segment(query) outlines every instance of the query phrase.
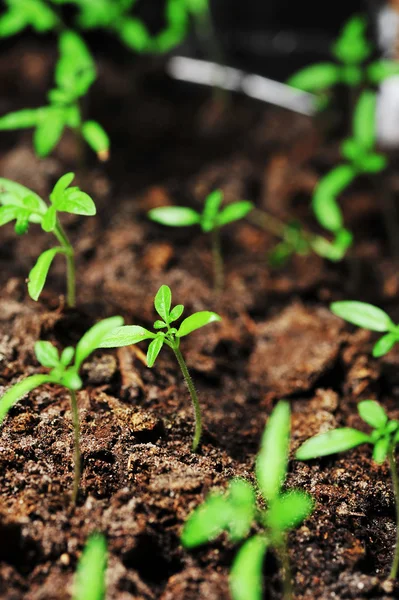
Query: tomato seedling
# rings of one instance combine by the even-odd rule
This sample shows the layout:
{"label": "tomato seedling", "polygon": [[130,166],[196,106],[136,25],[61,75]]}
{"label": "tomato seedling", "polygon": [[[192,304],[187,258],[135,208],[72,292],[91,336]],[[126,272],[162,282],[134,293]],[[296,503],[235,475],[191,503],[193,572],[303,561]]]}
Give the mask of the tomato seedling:
{"label": "tomato seedling", "polygon": [[43,108],[25,109],[10,113],[0,118],[0,130],[12,130],[30,128],[35,128],[33,140],[34,149],[39,157],[45,157],[53,150],[59,141],[65,128],[69,127],[75,132],[79,140],[84,139],[102,161],[108,160],[109,154],[109,138],[100,124],[92,120],[84,121],[80,104],[80,99],[85,96],[96,78],[95,64],[87,47],[79,35],[72,31],[67,30],[60,35],[59,42],[60,57],[56,65],[55,76],[56,88],[50,91],[48,95],[49,104]]}
{"label": "tomato seedling", "polygon": [[75,306],[76,294],[76,284],[74,250],[59,220],[57,212],[65,212],[85,216],[91,216],[96,214],[96,207],[90,196],[76,187],[69,187],[74,177],[74,173],[67,173],[61,177],[55,185],[50,195],[50,206],[46,204],[42,198],[27,188],[15,182],[0,177],[0,226],[15,220],[15,230],[18,235],[26,233],[30,223],[40,224],[43,230],[53,234],[61,245],[45,251],[40,255],[35,265],[31,270],[28,277],[28,291],[31,298],[37,301],[45,284],[50,266],[53,260],[57,254],[62,254],[66,257],[67,271],[67,302],[70,307]]}
{"label": "tomato seedling", "polygon": [[75,504],[78,494],[81,469],[79,414],[77,400],[76,391],[81,389],[83,384],[78,372],[82,364],[90,354],[100,347],[101,342],[114,328],[123,325],[123,318],[118,316],[102,320],[87,331],[80,340],[75,349],[71,347],[65,348],[60,356],[56,347],[48,341],[38,341],[35,345],[36,358],[42,366],[51,369],[49,373],[32,375],[12,386],[2,397],[0,403],[0,424],[17,401],[35,389],[46,384],[54,384],[66,388],[69,392],[71,400],[72,418],[74,430],[74,480],[72,500]]}
{"label": "tomato seedling", "polygon": [[[302,523],[312,513],[314,504],[310,495],[298,489],[283,491],[283,486],[287,475],[290,432],[290,409],[288,401],[280,401],[272,412],[263,434],[260,451],[256,460],[256,479],[267,508],[259,507],[256,501],[256,491],[252,485],[243,479],[238,478],[231,481],[225,494],[211,492],[202,505],[195,509],[184,526],[181,537],[183,547],[192,548],[214,540],[224,531],[232,542],[239,542],[246,539],[234,560],[230,574],[230,588],[233,600],[261,600],[263,596],[262,569],[265,554],[270,547],[279,554],[284,573],[284,600],[292,599],[292,586],[287,545],[288,532]],[[251,529],[255,525],[262,531],[247,539]]]}
{"label": "tomato seedling", "polygon": [[153,209],[148,212],[148,217],[155,222],[168,226],[175,227],[183,227],[195,225],[199,225],[203,232],[212,234],[212,248],[214,272],[214,288],[217,293],[223,288],[224,278],[223,258],[222,258],[220,238],[220,228],[230,223],[244,218],[254,207],[253,203],[248,201],[241,201],[232,203],[220,209],[223,198],[223,192],[220,190],[216,190],[207,196],[205,200],[203,212],[200,213],[189,207],[173,206],[166,206]]}
{"label": "tomato seedling", "polygon": [[371,331],[385,333],[376,343],[373,348],[372,353],[374,357],[380,357],[388,353],[399,340],[399,328],[383,310],[370,304],[357,301],[338,301],[331,304],[330,308],[333,313],[352,324]]}
{"label": "tomato seedling", "polygon": [[162,285],[155,296],[154,305],[157,313],[162,318],[153,323],[156,334],[140,326],[127,326],[119,327],[108,335],[101,343],[101,348],[111,348],[128,346],[148,339],[152,339],[147,352],[147,365],[151,368],[154,364],[159,353],[165,343],[173,350],[188,388],[194,409],[195,421],[195,428],[192,446],[193,453],[197,450],[202,432],[202,419],[200,406],[197,394],[192,380],[180,349],[180,342],[181,338],[210,323],[220,321],[221,317],[216,313],[208,311],[201,311],[193,314],[183,320],[178,329],[170,325],[180,318],[184,310],[184,305],[177,305],[171,310],[171,291],[168,286]]}
{"label": "tomato seedling", "polygon": [[363,400],[358,405],[358,411],[361,417],[373,430],[370,434],[366,434],[356,429],[346,427],[333,430],[318,435],[304,442],[296,452],[296,459],[301,460],[307,460],[346,451],[365,443],[373,445],[373,460],[380,465],[388,458],[394,491],[396,511],[396,545],[394,557],[390,573],[390,578],[396,578],[399,565],[399,480],[396,465],[395,448],[399,441],[399,422],[395,420],[389,420],[385,411],[379,403],[373,400]]}
{"label": "tomato seedling", "polygon": [[74,581],[74,587],[73,600],[104,600],[106,595],[106,588],[107,552],[107,543],[105,538],[102,534],[94,533],[88,538],[79,561]]}

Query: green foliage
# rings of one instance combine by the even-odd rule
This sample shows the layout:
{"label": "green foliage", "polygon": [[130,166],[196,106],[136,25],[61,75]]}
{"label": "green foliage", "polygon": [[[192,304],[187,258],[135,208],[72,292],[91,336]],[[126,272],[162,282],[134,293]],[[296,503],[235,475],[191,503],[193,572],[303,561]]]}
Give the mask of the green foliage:
{"label": "green foliage", "polygon": [[395,325],[389,316],[381,309],[370,304],[357,301],[339,301],[331,304],[330,308],[333,313],[351,323],[362,328],[381,333],[386,333],[374,345],[372,353],[374,357],[381,357],[389,352],[395,343],[399,342],[399,325]]}
{"label": "green foliage", "polygon": [[171,206],[152,209],[148,213],[148,217],[155,222],[168,226],[181,227],[198,224],[204,232],[210,232],[227,224],[244,218],[253,208],[253,203],[246,201],[233,202],[222,209],[219,209],[223,199],[223,194],[221,190],[216,190],[207,196],[202,214],[188,207]]}
{"label": "green foliage", "polygon": [[234,561],[230,575],[230,588],[233,600],[260,600],[262,596],[262,566],[266,552],[269,547],[279,549],[284,544],[286,532],[297,526],[310,515],[313,509],[313,501],[309,495],[299,490],[281,491],[287,474],[290,430],[290,411],[288,402],[280,400],[269,419],[262,438],[261,448],[256,461],[256,476],[259,488],[268,506],[266,510],[257,506],[255,491],[249,483],[241,479],[231,481],[225,494],[211,492],[202,505],[197,508],[188,519],[182,531],[181,540],[184,547],[191,548],[213,540],[224,531],[232,542],[243,540],[249,535],[252,524],[256,521],[265,531],[246,540],[240,549]]}
{"label": "green foliage", "polygon": [[0,18],[0,38],[14,35],[29,27],[33,29],[38,33],[44,33],[56,28],[59,24],[59,20],[56,14],[46,1],[42,0],[4,0],[7,6],[7,10]]}
{"label": "green foliage", "polygon": [[104,600],[106,592],[106,583],[105,578],[107,566],[107,544],[104,536],[100,534],[96,533],[89,537],[79,561],[75,577],[74,586],[73,600]]}
{"label": "green foliage", "polygon": [[35,128],[33,140],[35,150],[39,157],[45,157],[55,148],[61,138],[65,128],[71,128],[81,135],[101,160],[107,160],[109,153],[109,139],[101,125],[94,121],[83,121],[79,100],[87,94],[96,77],[96,71],[93,59],[87,47],[81,37],[73,31],[66,30],[60,35],[59,42],[60,57],[55,68],[55,79],[56,87],[49,92],[48,97],[49,102],[47,106],[34,109],[24,109],[20,111],[10,113],[0,118],[0,130],[11,130],[29,128]]}
{"label": "green foliage", "polygon": [[[74,173],[67,173],[61,177],[55,185],[50,195],[50,207],[45,203],[39,196],[24,186],[0,177],[0,226],[15,220],[15,232],[20,235],[26,233],[30,222],[40,224],[43,230],[52,233],[61,244],[42,253],[30,272],[28,280],[28,292],[32,299],[38,300],[46,281],[51,264],[57,254],[63,254],[69,262],[73,265],[73,250],[63,230],[58,217],[59,211],[84,216],[91,216],[96,214],[96,207],[89,195],[82,191],[77,186],[69,187],[74,177]],[[73,281],[69,281],[68,285],[74,288],[75,284],[73,276]]]}

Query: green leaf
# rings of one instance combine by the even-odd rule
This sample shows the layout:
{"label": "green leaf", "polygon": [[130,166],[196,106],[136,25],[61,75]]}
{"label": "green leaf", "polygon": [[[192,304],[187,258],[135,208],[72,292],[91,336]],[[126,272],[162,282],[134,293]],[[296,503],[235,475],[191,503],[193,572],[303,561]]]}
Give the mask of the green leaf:
{"label": "green leaf", "polygon": [[339,301],[331,304],[330,309],[334,314],[357,326],[373,331],[380,332],[385,332],[391,330],[394,326],[394,324],[388,315],[381,309],[365,302],[353,301]]}
{"label": "green leaf", "polygon": [[25,3],[24,8],[27,14],[30,23],[34,30],[40,33],[48,31],[54,28],[58,25],[58,18],[51,8],[42,0],[30,0],[30,3]]}
{"label": "green leaf", "polygon": [[214,229],[216,225],[219,208],[223,198],[223,192],[220,190],[215,190],[209,194],[205,200],[204,210],[201,216],[201,227],[204,232],[208,232]]}
{"label": "green leaf", "polygon": [[358,405],[358,411],[361,418],[368,424],[372,427],[377,429],[381,428],[385,426],[388,420],[388,418],[382,406],[377,402],[373,400],[363,400]]}
{"label": "green leaf", "polygon": [[82,127],[82,135],[88,144],[97,155],[98,159],[103,162],[108,160],[109,158],[110,140],[108,135],[98,122],[91,120],[85,122]]}
{"label": "green leaf", "polygon": [[61,384],[69,389],[76,391],[82,388],[83,384],[82,380],[77,372],[76,368],[72,367],[63,373],[61,380]]}
{"label": "green leaf", "polygon": [[297,451],[295,456],[299,460],[306,460],[345,451],[355,447],[361,444],[370,442],[370,437],[362,432],[351,428],[339,428],[318,435],[304,442]]}
{"label": "green leaf", "polygon": [[270,416],[264,431],[262,438],[260,451],[256,460],[256,475],[259,487],[265,499],[270,503],[279,495],[286,476],[288,462],[290,427],[290,407],[288,402],[284,401],[279,401]]}
{"label": "green leaf", "polygon": [[42,220],[41,224],[42,228],[45,232],[51,232],[55,229],[57,221],[56,209],[54,205],[48,208],[48,209]]}
{"label": "green leaf", "polygon": [[150,219],[158,223],[168,226],[182,227],[189,226],[200,223],[201,217],[199,213],[192,209],[187,207],[171,206],[166,207],[161,207],[150,210],[147,214]]}
{"label": "green leaf", "polygon": [[374,173],[379,172],[387,167],[388,161],[386,157],[381,154],[375,153],[371,153],[363,157],[362,166],[362,171],[369,173]]}
{"label": "green leaf", "polygon": [[156,295],[154,300],[154,304],[156,311],[166,323],[169,323],[169,315],[171,307],[171,299],[172,297],[170,288],[166,285],[162,285],[159,289]]}
{"label": "green leaf", "polygon": [[376,127],[375,123],[376,105],[376,92],[369,90],[365,90],[361,94],[354,111],[353,122],[353,132],[356,142],[364,148],[369,150],[374,147],[376,139]]}
{"label": "green leaf", "polygon": [[19,214],[20,208],[16,206],[12,205],[7,205],[5,206],[0,206],[0,226],[2,226],[8,223],[17,218],[18,214]]}
{"label": "green leaf", "polygon": [[386,436],[381,438],[375,443],[373,451],[373,459],[376,463],[381,464],[384,462],[387,456],[391,442],[390,436]]}
{"label": "green leaf", "polygon": [[309,92],[313,92],[326,89],[336,84],[340,81],[340,69],[336,64],[326,62],[315,64],[300,70],[288,79],[287,84],[298,89]]}
{"label": "green leaf", "polygon": [[387,333],[378,340],[374,346],[372,352],[373,357],[378,358],[387,354],[399,340],[398,334],[394,333]]}
{"label": "green leaf", "polygon": [[115,332],[116,328],[122,329],[122,327],[124,320],[121,316],[116,316],[104,319],[97,323],[85,333],[76,346],[75,361],[74,365],[77,371],[79,370],[82,363],[93,351],[99,348],[108,347],[103,345],[103,343],[111,333],[111,335]]}
{"label": "green leaf", "polygon": [[46,157],[54,148],[60,139],[64,129],[65,123],[65,117],[63,109],[54,108],[50,108],[42,114],[37,124],[34,134],[33,141],[35,150],[39,157]]}
{"label": "green leaf", "polygon": [[24,29],[28,24],[27,20],[27,16],[23,10],[18,10],[18,7],[13,8],[9,7],[11,8],[0,18],[0,38],[9,37],[14,35],[18,33]]}
{"label": "green leaf", "polygon": [[213,312],[209,311],[200,311],[184,319],[179,328],[177,332],[176,337],[180,338],[187,335],[193,331],[213,322],[221,321],[221,317],[217,314]]}
{"label": "green leaf", "polygon": [[314,506],[313,498],[308,494],[299,490],[292,490],[275,498],[266,514],[266,525],[275,532],[282,533],[287,530],[293,529],[302,523],[302,521],[310,515]]}
{"label": "green leaf", "polygon": [[209,0],[185,0],[185,2],[189,11],[196,15],[200,15],[205,13],[210,9],[209,6]]}
{"label": "green leaf", "polygon": [[184,310],[184,305],[179,304],[181,305],[176,305],[171,311],[169,315],[169,321],[170,323],[175,321],[180,318]]}
{"label": "green leaf", "polygon": [[69,186],[73,180],[76,175],[72,172],[68,172],[59,178],[54,187],[50,195],[50,199],[53,204],[57,204],[62,198],[65,191]]}
{"label": "green leaf", "polygon": [[159,329],[167,327],[167,325],[164,321],[160,320],[156,320],[153,325],[154,329]]}
{"label": "green leaf", "polygon": [[122,41],[130,48],[138,52],[142,52],[148,49],[151,41],[151,37],[146,27],[140,20],[131,18],[124,18],[119,29],[119,33]]}
{"label": "green leaf", "polygon": [[34,348],[36,357],[39,362],[44,366],[50,368],[54,368],[58,366],[60,362],[59,358],[59,354],[57,348],[51,343],[47,341],[36,341]]}
{"label": "green leaf", "polygon": [[252,211],[254,207],[253,203],[249,201],[241,201],[230,204],[223,209],[217,216],[216,222],[218,227],[220,227],[232,222],[239,220],[245,217],[248,213]]}
{"label": "green leaf", "polygon": [[277,268],[284,266],[294,253],[292,246],[286,242],[280,242],[269,252],[268,257],[268,262],[272,267]]}
{"label": "green leaf", "polygon": [[323,257],[334,262],[342,260],[348,250],[351,246],[353,241],[353,236],[351,232],[343,228],[336,232],[333,242],[331,242],[320,236],[315,236],[311,241],[311,246],[314,252]]}
{"label": "green leaf", "polygon": [[268,547],[268,541],[266,537],[262,535],[255,535],[244,543],[236,556],[231,569],[229,578],[230,590],[233,600],[262,600],[263,596],[263,574],[262,576],[264,558]]}
{"label": "green leaf", "polygon": [[13,112],[12,112],[0,117],[0,130],[7,130],[22,129],[34,127],[38,124],[42,113],[42,109],[25,109]]}
{"label": "green leaf", "polygon": [[[22,208],[27,208],[39,214],[35,215],[33,213],[30,217],[30,221],[37,223],[41,223],[41,215],[45,214],[48,208],[47,204],[36,194],[24,186],[13,181],[4,178],[0,178],[0,205],[13,205]],[[27,207],[27,200],[29,205]]]}
{"label": "green leaf", "polygon": [[72,347],[66,347],[63,351],[61,355],[60,362],[64,367],[68,366],[72,360],[75,352],[75,349]]}
{"label": "green leaf", "polygon": [[382,59],[373,62],[368,66],[367,71],[369,80],[373,83],[376,84],[380,83],[389,77],[394,76],[399,74],[399,62],[387,59]]}
{"label": "green leaf", "polygon": [[250,483],[240,478],[236,478],[231,481],[229,485],[227,500],[229,505],[231,514],[229,524],[229,536],[232,541],[237,541],[242,539],[247,536],[254,520],[256,509],[256,498],[254,490]]}
{"label": "green leaf", "polygon": [[73,600],[104,600],[106,592],[107,547],[105,537],[100,534],[92,534],[86,543],[83,553],[79,561],[74,583],[74,587]]}
{"label": "green leaf", "polygon": [[45,284],[49,269],[53,260],[57,254],[65,254],[65,248],[61,247],[55,247],[44,252],[40,255],[35,265],[31,270],[28,277],[28,293],[33,300],[37,301]]}
{"label": "green leaf", "polygon": [[349,165],[340,165],[323,177],[317,186],[313,195],[312,202],[313,210],[318,221],[326,229],[335,232],[343,228],[342,212],[335,198],[353,181],[356,173],[354,168]]}
{"label": "green leaf", "polygon": [[56,383],[56,380],[48,374],[44,375],[40,375],[31,376],[17,383],[8,390],[0,399],[0,424],[2,422],[9,411],[15,403],[27,394],[41,385],[47,383]]}
{"label": "green leaf", "polygon": [[367,24],[365,18],[361,16],[355,15],[348,20],[344,26],[339,37],[332,48],[332,52],[337,59],[347,64],[357,64],[365,60],[370,54],[372,50],[372,46],[368,41],[365,34]]}
{"label": "green leaf", "polygon": [[140,326],[124,326],[122,327],[118,327],[107,335],[102,341],[99,347],[102,348],[112,348],[128,346],[134,344],[135,344],[147,339],[152,339],[156,337],[155,334]]}
{"label": "green leaf", "polygon": [[96,207],[90,196],[76,187],[68,188],[63,194],[61,198],[57,201],[55,205],[58,211],[87,216],[92,216],[96,214]]}
{"label": "green leaf", "polygon": [[228,507],[225,497],[219,494],[212,493],[206,499],[189,517],[184,526],[181,536],[181,542],[184,547],[188,548],[192,548],[213,540],[217,538],[227,526],[229,514]]}
{"label": "green leaf", "polygon": [[152,341],[149,345],[147,353],[147,365],[150,369],[153,366],[164,343],[164,335],[157,335]]}

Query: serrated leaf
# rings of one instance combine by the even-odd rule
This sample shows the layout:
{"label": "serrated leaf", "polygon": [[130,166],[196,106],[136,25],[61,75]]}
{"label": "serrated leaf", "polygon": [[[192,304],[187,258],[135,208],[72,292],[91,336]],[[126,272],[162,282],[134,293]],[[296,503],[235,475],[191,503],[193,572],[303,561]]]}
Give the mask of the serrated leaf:
{"label": "serrated leaf", "polygon": [[147,214],[150,219],[158,223],[168,226],[182,227],[194,225],[200,223],[201,217],[199,213],[192,209],[187,207],[171,206],[166,207],[161,207],[150,210]]}
{"label": "serrated leaf", "polygon": [[58,366],[60,361],[59,358],[59,354],[57,349],[54,345],[47,341],[36,341],[34,348],[36,357],[39,362],[44,366],[50,368],[54,368]]}
{"label": "serrated leaf", "polygon": [[262,600],[263,596],[263,563],[268,546],[268,541],[266,537],[262,535],[256,535],[245,542],[240,549],[235,558],[230,572],[229,579],[230,590],[233,600]]}
{"label": "serrated leaf", "polygon": [[365,90],[361,94],[354,111],[353,122],[353,132],[356,142],[364,148],[369,150],[374,147],[376,139],[376,92],[369,90]]}
{"label": "serrated leaf", "polygon": [[104,319],[97,323],[85,333],[76,346],[75,360],[74,364],[77,371],[78,371],[83,361],[95,350],[99,348],[110,347],[102,345],[103,341],[118,328],[122,328],[124,320],[121,316],[116,316]]}
{"label": "serrated leaf", "polygon": [[288,402],[284,401],[279,401],[270,416],[262,436],[261,447],[256,460],[256,476],[259,487],[265,500],[271,503],[280,492],[287,473],[290,429],[290,407]]}
{"label": "serrated leaf", "polygon": [[164,343],[164,335],[157,335],[152,341],[149,345],[147,352],[147,367],[152,368]]}
{"label": "serrated leaf", "polygon": [[189,517],[184,526],[181,536],[182,545],[187,548],[192,548],[216,539],[228,525],[228,518],[229,516],[228,505],[225,497],[219,494],[210,494],[205,500]]}
{"label": "serrated leaf", "polygon": [[297,451],[295,456],[299,460],[307,460],[340,452],[343,452],[364,443],[370,442],[370,437],[364,433],[352,428],[340,428],[320,434],[304,442]]}
{"label": "serrated leaf", "polygon": [[193,331],[213,322],[221,321],[221,317],[217,314],[213,312],[209,311],[200,311],[184,319],[179,328],[177,332],[176,337],[180,338],[187,335]]}
{"label": "serrated leaf", "polygon": [[99,534],[92,534],[86,543],[83,553],[79,561],[75,578],[74,585],[73,600],[104,600],[106,592],[107,547],[106,541],[104,536]]}
{"label": "serrated leaf", "polygon": [[124,326],[122,327],[117,327],[104,338],[99,346],[101,348],[112,348],[128,346],[134,344],[135,344],[147,339],[151,339],[155,338],[155,334],[144,328],[139,326]]}
{"label": "serrated leaf", "polygon": [[50,199],[52,203],[56,204],[62,197],[65,191],[69,186],[73,180],[76,175],[72,172],[68,172],[59,178],[54,187],[50,195]]}
{"label": "serrated leaf", "polygon": [[394,333],[387,333],[379,339],[373,347],[372,353],[373,357],[378,358],[387,354],[399,340],[398,334]]}
{"label": "serrated leaf", "polygon": [[339,301],[331,304],[330,309],[334,314],[357,326],[373,331],[380,332],[385,332],[391,330],[394,326],[394,324],[388,315],[384,311],[379,308],[367,303],[358,301]]}
{"label": "serrated leaf", "polygon": [[373,400],[363,400],[358,405],[358,410],[359,414],[363,421],[364,421],[372,427],[377,429],[381,428],[385,426],[388,420],[388,418],[382,406],[377,402]]}
{"label": "serrated leaf", "polygon": [[42,114],[36,126],[33,139],[34,148],[39,157],[44,158],[52,151],[59,141],[63,132],[65,124],[64,111],[57,108],[49,108],[46,112]]}
{"label": "serrated leaf", "polygon": [[101,161],[107,161],[109,158],[110,140],[108,135],[100,124],[95,121],[91,120],[84,123],[81,130],[85,140]]}
{"label": "serrated leaf", "polygon": [[340,69],[336,64],[326,62],[315,64],[300,70],[288,79],[287,84],[291,86],[308,92],[312,92],[327,89],[339,82],[341,77]]}
{"label": "serrated leaf", "polygon": [[266,525],[277,533],[282,533],[288,530],[295,528],[302,523],[302,521],[310,515],[313,509],[314,503],[312,497],[308,494],[299,490],[292,490],[279,496],[274,500],[266,514]]}
{"label": "serrated leaf", "polygon": [[381,464],[383,463],[387,456],[391,442],[390,436],[385,436],[377,441],[374,446],[373,453],[373,459],[376,463]]}
{"label": "serrated leaf", "polygon": [[85,216],[92,216],[96,214],[96,207],[93,201],[89,195],[77,188],[70,188],[65,191],[61,197],[56,203],[56,207],[58,211]]}
{"label": "serrated leaf", "polygon": [[28,377],[12,386],[0,399],[0,425],[7,414],[15,403],[27,394],[41,385],[49,382],[56,383],[57,381],[48,374],[44,375],[39,374]]}
{"label": "serrated leaf", "polygon": [[229,536],[232,541],[237,541],[242,539],[247,536],[249,532],[255,517],[256,507],[256,498],[254,489],[250,483],[240,478],[236,478],[230,482],[227,495],[227,499],[230,509],[230,518],[228,528]]}
{"label": "serrated leaf", "polygon": [[203,212],[201,216],[201,227],[204,232],[208,232],[212,230],[216,226],[217,222],[217,217],[220,205],[222,201],[223,197],[223,192],[220,190],[215,190],[209,194],[205,200],[204,208]]}
{"label": "serrated leaf", "polygon": [[49,269],[53,260],[57,254],[65,254],[65,248],[61,247],[55,247],[44,252],[40,255],[35,265],[31,270],[28,277],[28,293],[33,300],[37,301],[41,293],[46,281]]}
{"label": "serrated leaf", "polygon": [[0,117],[0,130],[9,130],[22,129],[34,127],[38,124],[42,113],[42,109],[25,109],[13,112],[12,112]]}
{"label": "serrated leaf", "polygon": [[179,304],[181,305],[176,305],[171,311],[169,315],[169,321],[170,323],[175,321],[180,318],[184,310],[184,305]]}
{"label": "serrated leaf", "polygon": [[159,289],[154,299],[154,304],[156,311],[166,323],[169,323],[169,315],[171,307],[171,300],[172,296],[170,288],[166,285],[162,285]]}
{"label": "serrated leaf", "polygon": [[229,205],[219,212],[216,221],[218,228],[232,222],[239,220],[243,218],[253,210],[254,206],[252,202],[248,201],[239,201],[241,202],[236,202]]}
{"label": "serrated leaf", "polygon": [[340,165],[331,171],[321,179],[314,192],[312,200],[312,207],[316,217],[320,224],[326,229],[333,232],[340,230],[343,226],[342,212],[337,202],[336,198],[353,180],[355,176],[355,169],[349,165]]}

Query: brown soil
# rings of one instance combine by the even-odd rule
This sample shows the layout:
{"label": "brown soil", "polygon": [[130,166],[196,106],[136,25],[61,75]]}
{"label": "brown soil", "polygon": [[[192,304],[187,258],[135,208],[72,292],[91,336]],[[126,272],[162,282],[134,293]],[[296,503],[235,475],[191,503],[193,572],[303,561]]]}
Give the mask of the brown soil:
{"label": "brown soil", "polygon": [[[163,77],[161,66],[145,60],[134,65],[100,59],[100,77],[92,97],[91,114],[105,125],[113,140],[112,161],[104,167],[89,156],[87,169],[77,172],[77,183],[97,200],[98,216],[86,219],[65,215],[64,222],[76,249],[78,269],[78,309],[64,308],[64,261],[56,261],[39,304],[28,299],[25,279],[38,254],[49,245],[48,237],[32,224],[29,234],[17,239],[12,226],[3,227],[0,248],[0,393],[13,382],[41,370],[33,355],[34,341],[47,338],[61,347],[75,343],[86,329],[100,318],[121,313],[129,324],[151,325],[155,317],[152,300],[160,284],[169,284],[176,302],[185,304],[187,311],[216,309],[224,320],[185,339],[182,347],[199,393],[206,428],[200,453],[191,454],[192,414],[190,402],[173,356],[165,351],[151,371],[143,363],[145,347],[96,352],[83,368],[84,388],[79,394],[82,435],[83,475],[77,509],[70,506],[73,442],[69,398],[63,390],[45,385],[14,406],[0,432],[0,599],[4,600],[61,600],[69,598],[75,566],[86,537],[94,528],[105,532],[109,545],[108,596],[109,600],[222,600],[228,597],[227,575],[236,549],[224,538],[191,553],[178,544],[182,524],[211,488],[223,489],[234,474],[252,479],[254,460],[267,416],[278,398],[290,398],[293,412],[292,451],[309,436],[344,423],[362,427],[355,408],[359,399],[378,398],[393,418],[399,418],[398,350],[377,361],[370,357],[371,335],[348,327],[327,310],[332,299],[355,298],[380,304],[399,320],[397,263],[390,258],[377,196],[368,180],[359,183],[343,200],[345,216],[357,239],[352,256],[336,266],[313,256],[295,258],[282,270],[270,270],[265,256],[277,240],[246,222],[233,225],[222,231],[226,270],[226,290],[218,300],[211,294],[212,268],[208,240],[193,229],[165,229],[146,220],[146,210],[161,204],[179,202],[199,207],[206,193],[220,185],[228,201],[246,197],[280,216],[301,219],[314,228],[309,209],[309,194],[319,174],[337,159],[337,143],[326,141],[310,119],[235,98],[215,127],[207,91],[195,90],[195,95]],[[290,552],[297,599],[330,598],[357,599],[398,597],[399,588],[386,581],[395,541],[394,500],[387,467],[373,464],[369,450],[363,447],[345,455],[307,463],[292,461],[287,486],[298,486],[312,493],[318,503],[314,514],[290,536]],[[74,167],[74,138],[65,137],[53,157],[40,161],[33,156],[30,133],[0,135],[0,175],[21,182],[45,196],[58,176]],[[14,46],[0,58],[0,80],[5,93],[0,101],[0,113],[42,102],[54,55],[31,42]],[[266,597],[281,598],[278,564],[271,553],[265,563]]]}

